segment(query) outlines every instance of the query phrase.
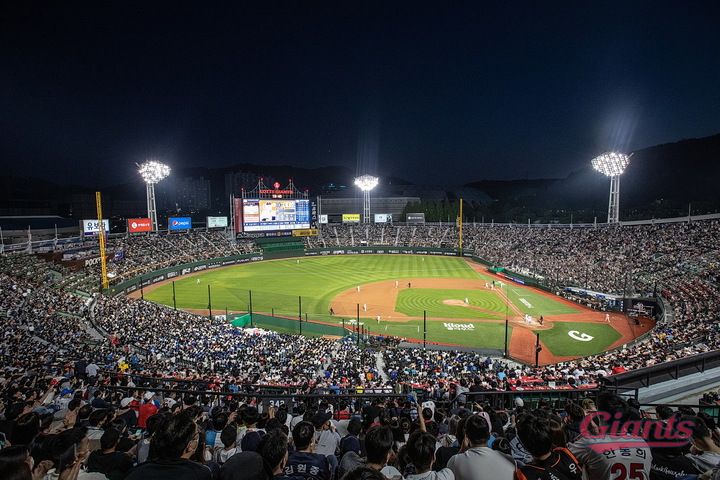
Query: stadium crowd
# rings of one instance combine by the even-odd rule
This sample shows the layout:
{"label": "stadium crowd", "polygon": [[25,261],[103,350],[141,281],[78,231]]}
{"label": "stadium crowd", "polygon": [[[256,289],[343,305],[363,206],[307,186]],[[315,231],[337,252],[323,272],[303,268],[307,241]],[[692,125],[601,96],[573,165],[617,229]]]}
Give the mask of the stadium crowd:
{"label": "stadium crowd", "polygon": [[[259,331],[251,333],[228,324],[136,299],[100,295],[80,296],[58,289],[60,270],[30,255],[0,256],[0,312],[3,324],[0,424],[9,444],[29,446],[17,455],[34,459],[34,478],[75,478],[102,478],[156,478],[142,466],[125,476],[132,463],[150,457],[149,465],[195,469],[196,478],[210,478],[194,463],[210,465],[209,475],[221,475],[216,448],[246,452],[252,448],[237,448],[248,432],[262,429],[251,413],[259,406],[265,423],[280,427],[284,434],[264,435],[254,443],[270,442],[271,437],[292,450],[284,469],[260,446],[256,451],[275,471],[291,478],[301,472],[286,465],[326,468],[330,475],[343,472],[343,457],[323,461],[298,454],[309,448],[304,442],[318,434],[316,446],[329,442],[328,455],[346,453],[313,429],[327,430],[326,422],[312,422],[314,414],[326,415],[332,406],[312,401],[275,412],[276,422],[252,394],[270,386],[298,395],[335,392],[382,393],[417,391],[425,401],[443,402],[458,395],[459,411],[432,411],[437,425],[416,422],[423,412],[411,403],[335,404],[340,420],[355,414],[366,422],[357,435],[366,441],[373,428],[397,429],[394,422],[407,426],[404,439],[394,431],[391,444],[406,447],[391,463],[397,470],[384,473],[419,479],[438,444],[471,450],[482,447],[486,429],[471,427],[474,446],[463,444],[457,423],[467,403],[489,391],[501,391],[535,382],[578,389],[597,384],[608,375],[718,348],[718,308],[717,248],[718,221],[611,228],[538,229],[515,227],[465,227],[464,239],[483,259],[545,279],[556,279],[556,285],[575,283],[609,293],[635,292],[660,295],[671,308],[672,320],[658,325],[643,343],[620,350],[540,368],[517,366],[468,352],[424,351],[385,347],[376,352],[353,343]],[[224,236],[205,233],[125,238],[114,247],[123,253],[117,264],[125,276],[140,266],[166,266],[170,263],[235,254],[252,249],[231,244]],[[417,242],[441,246],[456,238],[456,227],[343,227],[326,231],[313,242],[335,243],[400,244],[411,246]],[[81,453],[86,452],[85,437],[104,457],[122,442],[128,454],[124,472],[106,471],[106,477],[88,476]],[[191,439],[181,447],[192,452],[197,462],[160,447],[167,435]],[[161,416],[154,422],[140,416],[144,405],[154,405],[156,410],[182,408],[188,418]],[[496,439],[504,439],[509,417],[499,432],[493,407],[513,407],[491,403],[483,406]],[[135,413],[144,438],[136,438],[113,419],[117,413],[132,423]],[[533,412],[532,428],[541,430],[552,424],[547,412]],[[242,395],[235,401],[201,396],[203,391]],[[158,398],[147,389],[197,391]],[[229,425],[237,432],[235,445],[218,440]],[[365,464],[383,467],[383,460],[366,451]],[[591,468],[574,447],[577,471]],[[508,443],[521,436],[516,415]],[[289,418],[305,409],[310,425]],[[532,464],[537,458],[529,453],[515,461]],[[213,442],[208,450],[199,446],[202,437]],[[419,433],[409,442],[413,421]],[[564,448],[572,438],[550,444]],[[608,400],[610,408],[620,408],[617,400]],[[126,395],[115,399],[107,389]],[[462,479],[462,469],[450,470]],[[676,457],[692,458],[689,451]],[[337,425],[344,432],[349,425]]]}

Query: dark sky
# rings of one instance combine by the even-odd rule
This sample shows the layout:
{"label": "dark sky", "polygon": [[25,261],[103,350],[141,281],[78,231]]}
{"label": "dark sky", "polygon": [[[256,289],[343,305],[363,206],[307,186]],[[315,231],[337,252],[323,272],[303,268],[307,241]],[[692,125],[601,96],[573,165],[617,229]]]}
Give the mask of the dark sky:
{"label": "dark sky", "polygon": [[611,149],[631,150],[720,132],[720,2],[660,1],[531,2],[527,1],[466,2],[256,1],[44,1],[4,1],[0,7],[0,158],[6,174],[39,176],[59,182],[101,186],[137,178],[135,163],[154,157],[174,167],[223,166],[241,162],[306,166],[344,165],[365,172],[399,176],[420,183],[463,183],[474,180],[563,177],[588,164],[592,156]]}

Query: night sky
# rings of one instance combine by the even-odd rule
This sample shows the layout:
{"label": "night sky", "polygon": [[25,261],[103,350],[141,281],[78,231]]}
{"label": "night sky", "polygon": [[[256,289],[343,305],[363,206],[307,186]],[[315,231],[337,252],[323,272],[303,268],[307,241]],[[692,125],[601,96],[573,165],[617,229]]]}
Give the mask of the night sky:
{"label": "night sky", "polygon": [[287,164],[310,167],[343,165],[362,173],[398,176],[422,184],[459,184],[484,179],[559,178],[588,165],[592,157],[609,149],[629,150],[720,133],[720,1],[467,2],[247,1],[51,1],[9,0],[0,5],[0,159],[5,173],[97,187],[138,179],[135,164],[153,157],[175,168],[195,166],[220,167],[238,163]]}

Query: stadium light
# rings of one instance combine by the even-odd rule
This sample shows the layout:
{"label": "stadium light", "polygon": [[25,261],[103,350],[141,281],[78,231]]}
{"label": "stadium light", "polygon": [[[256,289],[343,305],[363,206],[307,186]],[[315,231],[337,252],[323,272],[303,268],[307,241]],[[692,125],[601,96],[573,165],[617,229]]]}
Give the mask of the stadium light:
{"label": "stadium light", "polygon": [[379,183],[379,179],[380,178],[366,174],[359,177],[355,178],[354,184],[359,187],[363,193],[363,223],[370,223],[370,191]]}
{"label": "stadium light", "polygon": [[151,219],[152,231],[157,231],[157,225],[158,227],[156,204],[154,185],[169,175],[171,169],[166,165],[153,160],[150,160],[139,166],[139,172],[141,176],[146,183],[147,191],[147,201],[148,217]]}
{"label": "stadium light", "polygon": [[591,163],[594,169],[607,176],[611,179],[608,214],[608,223],[619,223],[619,178],[629,163],[630,155],[614,152],[608,152],[600,155],[592,160]]}

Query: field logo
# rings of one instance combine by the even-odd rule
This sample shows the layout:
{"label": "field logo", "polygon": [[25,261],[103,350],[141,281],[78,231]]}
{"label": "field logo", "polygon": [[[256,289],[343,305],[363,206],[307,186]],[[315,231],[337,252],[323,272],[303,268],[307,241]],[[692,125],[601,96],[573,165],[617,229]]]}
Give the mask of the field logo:
{"label": "field logo", "polygon": [[444,322],[443,324],[447,330],[453,331],[454,330],[461,330],[465,331],[470,330],[474,330],[474,325],[472,324],[466,324],[448,323]]}
{"label": "field logo", "polygon": [[518,299],[527,307],[530,308],[534,308],[531,303],[526,300],[527,299],[522,298]]}
{"label": "field logo", "polygon": [[[596,452],[605,454],[611,450],[650,447],[681,447],[688,444],[694,429],[694,422],[690,420],[683,420],[674,415],[664,422],[660,420],[631,420],[621,423],[622,413],[613,414],[603,411],[589,413],[580,423],[580,434],[597,442],[587,442],[587,446]],[[594,423],[600,425],[595,427]]]}
{"label": "field logo", "polygon": [[591,336],[585,333],[581,333],[576,330],[572,330],[568,332],[568,335],[572,338],[576,340],[585,342],[590,341],[594,339],[594,336]]}

